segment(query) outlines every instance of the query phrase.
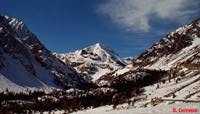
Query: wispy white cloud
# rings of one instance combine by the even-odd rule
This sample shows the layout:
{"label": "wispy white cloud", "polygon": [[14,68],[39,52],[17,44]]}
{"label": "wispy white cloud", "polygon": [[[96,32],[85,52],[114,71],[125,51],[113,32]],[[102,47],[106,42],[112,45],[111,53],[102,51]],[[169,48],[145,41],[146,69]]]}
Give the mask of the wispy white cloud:
{"label": "wispy white cloud", "polygon": [[121,27],[128,31],[136,31],[149,32],[151,29],[151,19],[158,19],[158,21],[163,19],[165,20],[169,20],[180,23],[187,21],[192,15],[197,13],[198,11],[195,5],[198,5],[194,2],[198,2],[198,0],[108,0],[108,1],[104,3],[99,5],[97,11],[101,14],[108,16],[113,22],[118,24]]}

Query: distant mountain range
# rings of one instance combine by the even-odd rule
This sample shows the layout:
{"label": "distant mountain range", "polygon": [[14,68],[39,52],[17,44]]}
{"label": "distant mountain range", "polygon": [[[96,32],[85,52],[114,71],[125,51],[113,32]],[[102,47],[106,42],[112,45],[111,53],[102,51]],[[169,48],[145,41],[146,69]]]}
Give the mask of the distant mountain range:
{"label": "distant mountain range", "polygon": [[192,23],[179,28],[156,43],[145,52],[136,58],[130,57],[125,58],[121,58],[117,53],[110,48],[102,44],[98,43],[94,45],[72,52],[64,54],[53,53],[46,48],[38,39],[27,27],[23,22],[15,18],[7,16],[1,16],[0,19],[1,54],[0,58],[1,62],[1,78],[0,82],[2,89],[9,88],[13,87],[9,85],[17,85],[14,87],[34,87],[38,88],[49,87],[64,88],[76,87],[81,86],[81,84],[93,82],[97,81],[102,76],[106,75],[111,73],[115,75],[119,75],[130,71],[134,69],[141,68],[147,69],[168,70],[175,68],[193,69],[197,69],[200,64],[200,56],[199,52],[200,48],[200,32],[200,21],[198,20],[193,21]]}
{"label": "distant mountain range", "polygon": [[[126,103],[130,104],[130,100],[135,105],[134,109],[141,107],[155,106],[159,104],[172,104],[178,101],[188,102],[187,100],[194,102],[199,102],[200,98],[200,24],[200,18],[191,23],[179,28],[162,39],[136,58],[131,57],[121,58],[117,53],[107,46],[99,43],[93,45],[73,52],[62,54],[49,51],[27,27],[21,20],[7,16],[0,16],[0,99],[0,110],[3,105],[5,109],[15,107],[14,110],[15,110],[22,106],[28,106],[36,110],[46,109],[50,110],[59,108],[60,109],[66,109],[72,111],[89,107],[94,106],[94,107],[108,105],[112,104],[115,109],[118,104]],[[53,90],[46,94],[47,90]],[[4,100],[7,100],[5,104],[4,106]],[[35,93],[28,90],[30,90],[37,92]]]}

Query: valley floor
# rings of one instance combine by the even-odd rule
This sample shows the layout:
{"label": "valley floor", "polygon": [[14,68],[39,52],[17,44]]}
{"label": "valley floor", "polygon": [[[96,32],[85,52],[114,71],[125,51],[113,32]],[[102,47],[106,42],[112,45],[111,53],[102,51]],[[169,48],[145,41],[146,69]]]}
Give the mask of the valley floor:
{"label": "valley floor", "polygon": [[[104,106],[92,109],[89,109],[76,112],[72,113],[73,114],[199,114],[200,112],[200,103],[182,103],[178,102],[180,103],[176,103],[169,105],[164,103],[154,107],[141,108],[131,107],[133,106],[128,106],[125,104],[124,104],[120,106],[119,105],[117,109],[112,109],[114,108],[110,105],[111,106]],[[53,111],[52,114],[60,114],[66,112],[64,111]],[[187,109],[191,109],[194,111],[192,112],[185,112],[183,111]],[[44,114],[48,114],[50,112],[44,112]],[[177,112],[173,112],[173,111],[175,108]]]}
{"label": "valley floor", "polygon": [[[200,91],[199,87],[200,81],[200,75],[193,75],[194,72],[190,72],[182,79],[178,82],[176,82],[173,78],[170,82],[168,81],[164,82],[166,83],[159,83],[145,87],[145,92],[142,94],[134,97],[131,99],[138,99],[134,102],[134,106],[131,106],[126,103],[117,106],[114,110],[112,105],[103,106],[95,108],[89,108],[85,110],[74,112],[71,114],[199,114],[200,112]],[[64,113],[64,111],[53,111],[53,113]],[[173,112],[174,110],[175,108],[177,112]],[[188,112],[184,110],[191,110]]]}
{"label": "valley floor", "polygon": [[175,112],[173,112],[173,109],[176,108],[177,110],[176,114],[182,114],[187,112],[179,112],[179,109],[196,109],[199,111],[195,112],[188,112],[188,114],[199,114],[200,109],[199,106],[200,108],[200,103],[176,103],[174,104],[169,105],[163,104],[154,107],[142,108],[136,108],[132,107],[122,106],[117,109],[113,110],[112,106],[106,106],[93,109],[89,109],[84,111],[81,111],[73,113],[74,114],[175,114]]}

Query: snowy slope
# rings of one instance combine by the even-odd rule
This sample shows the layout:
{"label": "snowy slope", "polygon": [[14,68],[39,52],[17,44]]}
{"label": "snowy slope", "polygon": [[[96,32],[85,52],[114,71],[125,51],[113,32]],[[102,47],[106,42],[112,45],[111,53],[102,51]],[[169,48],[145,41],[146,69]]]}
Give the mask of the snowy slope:
{"label": "snowy slope", "polygon": [[11,91],[14,88],[28,88],[26,87],[35,88],[43,88],[56,87],[54,88],[70,87],[74,86],[77,87],[86,82],[82,78],[72,67],[64,65],[61,61],[54,56],[37,38],[34,34],[30,32],[24,23],[18,19],[6,16],[0,16],[0,80],[0,89],[4,90],[8,87]]}
{"label": "snowy slope", "polygon": [[[128,105],[128,103],[124,103],[117,106],[117,108],[113,109],[113,105],[99,106],[101,107],[91,108],[93,107],[84,110],[76,111],[78,112],[73,112],[73,114],[121,114],[172,114],[175,112],[172,112],[175,107],[178,111],[180,109],[178,108],[185,109],[195,109],[199,110],[200,102],[200,75],[196,75],[194,76],[190,74],[192,73],[189,73],[185,75],[188,78],[184,78],[177,82],[175,80],[167,81],[164,83],[158,83],[148,86],[147,85],[144,89],[146,90],[142,94],[134,96],[130,100],[136,99],[135,100],[134,105]],[[66,112],[62,110],[59,111],[53,111],[50,113],[55,113],[57,114]],[[172,92],[174,92],[175,96],[176,97],[170,96],[165,96]],[[176,112],[179,114],[182,114],[186,112]],[[159,101],[155,102],[154,102],[156,98]],[[196,113],[191,113],[187,112],[190,114],[198,114],[195,112]],[[180,91],[174,91],[178,89]],[[159,85],[159,89],[158,87],[157,85]],[[159,100],[160,98],[161,100],[160,102]],[[49,112],[44,112],[47,113]]]}
{"label": "snowy slope", "polygon": [[118,55],[118,54],[111,49],[102,44],[98,43],[97,44],[87,47],[77,51],[65,54],[54,54],[60,59],[67,64],[73,65],[75,69],[80,73],[84,75],[87,80],[90,80],[95,81],[101,77],[101,76],[111,72],[117,69],[119,69],[123,68],[126,64]]}
{"label": "snowy slope", "polygon": [[[97,108],[93,109],[89,109],[82,111],[80,111],[72,113],[73,114],[174,114],[173,109],[174,107],[178,107],[175,109],[179,110],[179,108],[195,109],[199,109],[200,104],[198,103],[177,103],[175,104],[168,105],[164,104],[159,106],[148,108],[140,108],[128,107],[124,107],[117,110],[113,110],[112,107],[113,106],[104,106]],[[65,111],[56,111],[53,113],[58,114],[62,113]],[[182,114],[187,112],[177,112],[177,114]],[[197,112],[193,112],[195,113],[188,113],[191,114],[197,114]]]}
{"label": "snowy slope", "polygon": [[[178,29],[165,37],[167,38],[162,39],[157,43],[155,44],[145,52],[143,53],[137,58],[133,60],[132,66],[123,68],[116,71],[108,75],[102,76],[98,81],[100,85],[106,85],[110,84],[115,77],[134,77],[134,71],[147,70],[151,70],[156,72],[162,71],[166,71],[166,77],[162,79],[162,78],[158,81],[159,83],[145,87],[145,92],[139,98],[143,96],[143,100],[135,104],[137,108],[142,109],[139,107],[146,107],[151,106],[153,102],[152,100],[158,100],[159,104],[163,104],[167,106],[172,103],[177,102],[176,100],[189,100],[196,101],[200,102],[200,97],[199,99],[200,91],[199,89],[200,85],[200,74],[199,70],[200,62],[199,63],[200,57],[200,20],[196,20],[192,22],[192,23]],[[93,111],[97,111],[100,109],[90,110],[88,113],[92,113]],[[129,113],[129,110],[124,110],[123,113]],[[111,111],[111,113],[118,113],[115,111]],[[99,113],[107,112],[105,109],[104,111]],[[137,96],[134,96],[133,99],[137,98]],[[145,80],[148,82],[149,80]],[[80,112],[83,113],[85,112]]]}
{"label": "snowy slope", "polygon": [[[118,105],[116,109],[113,109],[112,105],[103,106],[96,108],[75,112],[72,114],[94,114],[92,113],[101,114],[103,113],[108,114],[158,114],[173,114],[173,108],[180,109],[178,108],[187,109],[198,109],[199,111],[200,101],[200,75],[196,75],[194,76],[190,74],[192,73],[188,73],[187,75],[186,73],[186,78],[181,79],[177,84],[175,80],[167,81],[164,83],[156,83],[156,84],[145,87],[145,91],[142,95],[135,96],[130,99],[137,99],[142,98],[134,103],[134,106],[131,106],[126,103],[119,105]],[[155,98],[163,99],[163,101],[157,103],[159,104],[155,105],[154,106],[152,99],[157,99]],[[165,96],[172,92],[174,92],[175,97],[169,96]],[[187,101],[194,101],[192,102],[185,102]],[[183,100],[181,101],[175,101],[177,100]],[[185,112],[180,112],[180,114],[181,114]],[[178,89],[180,90],[175,92]],[[159,84],[159,88],[157,88],[158,86]],[[196,114],[196,111],[195,113],[192,114]]]}
{"label": "snowy slope", "polygon": [[113,73],[108,75],[114,76],[113,77],[122,75],[126,73],[127,74],[135,70],[145,69],[156,70],[160,71],[159,70],[172,72],[176,72],[177,74],[181,74],[181,72],[185,73],[186,72],[192,72],[192,70],[199,70],[200,62],[200,19],[198,19],[189,24],[179,28],[156,43],[146,51],[132,61],[132,67],[125,67],[122,69],[117,70]]}
{"label": "snowy slope", "polygon": [[[173,109],[173,108],[178,107],[175,109],[179,110],[179,108],[181,109],[185,108],[190,109],[199,109],[200,105],[199,103],[177,103],[175,104],[167,105],[165,104],[154,107],[144,108],[139,108],[129,107],[123,106],[125,107],[115,110],[113,110],[112,106],[102,106],[97,108],[91,109],[89,109],[72,113],[73,114],[174,114]],[[51,113],[58,114],[65,113],[65,111],[64,110],[58,111],[54,110],[56,111],[52,111]],[[175,112],[178,114],[182,114],[187,112]],[[188,113],[191,114],[197,114],[197,112],[193,112],[195,113]],[[44,112],[44,114],[48,114],[50,112]],[[37,114],[39,114],[38,112]]]}
{"label": "snowy slope", "polygon": [[135,66],[142,66],[151,69],[159,69],[168,70],[174,67],[185,67],[189,68],[196,67],[200,65],[199,57],[200,58],[199,54],[200,46],[200,20],[198,19],[189,24],[179,28],[156,43],[150,48],[136,59],[133,62]]}

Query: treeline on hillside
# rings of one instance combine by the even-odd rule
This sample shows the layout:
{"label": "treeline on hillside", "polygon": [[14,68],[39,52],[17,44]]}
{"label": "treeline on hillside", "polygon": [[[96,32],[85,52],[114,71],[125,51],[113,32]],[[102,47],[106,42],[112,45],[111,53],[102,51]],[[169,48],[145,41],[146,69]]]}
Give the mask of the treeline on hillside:
{"label": "treeline on hillside", "polygon": [[108,83],[101,84],[98,86],[105,87],[109,87],[124,91],[125,90],[127,90],[127,88],[131,89],[133,87],[139,88],[157,83],[164,79],[170,75],[170,73],[169,71],[157,70],[142,69],[139,69],[131,71],[121,74],[116,74],[116,76],[113,74],[108,74],[103,76],[99,79],[96,81],[99,83],[103,82],[107,82]]}
{"label": "treeline on hillside", "polygon": [[10,113],[14,112],[19,113],[25,113],[30,112],[34,113],[35,111],[39,111],[39,112],[56,110],[56,109],[60,110],[64,110],[67,112],[73,112],[79,110],[87,109],[88,108],[114,104],[115,105],[126,102],[131,96],[131,91],[129,92],[126,90],[123,92],[116,89],[110,88],[93,88],[85,90],[73,89],[72,89],[64,91],[65,90],[55,90],[49,93],[47,93],[40,91],[36,91],[32,92],[20,93],[8,92],[10,91],[2,92],[0,94],[0,113]]}
{"label": "treeline on hillside", "polygon": [[50,93],[40,92],[42,91],[36,91],[28,93],[18,93],[8,92],[10,91],[0,93],[0,112],[5,113],[11,112],[24,113],[32,111],[49,111],[57,109],[61,110],[65,110],[68,112],[70,112],[78,110],[85,109],[89,107],[96,107],[98,106],[112,104],[112,96],[118,91],[113,89],[107,88],[101,88],[97,89],[83,90],[73,89],[65,91],[61,90],[56,90]]}
{"label": "treeline on hillside", "polygon": [[98,86],[94,86],[89,85],[83,89],[56,90],[54,90],[51,92],[47,93],[40,91],[35,91],[33,92],[28,90],[24,93],[15,93],[7,91],[0,93],[0,112],[5,113],[9,111],[11,112],[24,113],[38,111],[42,112],[43,111],[49,111],[57,109],[60,110],[64,110],[67,112],[71,112],[85,109],[91,107],[96,107],[105,105],[109,105],[113,104],[114,108],[119,104],[127,102],[135,102],[129,100],[130,98],[140,94],[146,90],[142,89],[146,86],[166,80],[173,77],[177,72],[168,71],[146,70],[141,70],[139,71],[133,71],[111,78],[110,79],[108,75],[104,80],[106,79],[110,81],[110,85]]}

